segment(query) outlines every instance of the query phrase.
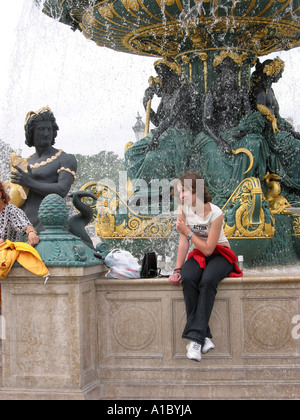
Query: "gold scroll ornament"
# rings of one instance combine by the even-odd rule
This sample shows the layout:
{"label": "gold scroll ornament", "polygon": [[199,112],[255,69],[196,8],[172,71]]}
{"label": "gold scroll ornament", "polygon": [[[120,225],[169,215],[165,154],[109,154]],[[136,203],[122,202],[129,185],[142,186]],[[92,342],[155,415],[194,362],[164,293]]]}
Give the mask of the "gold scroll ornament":
{"label": "gold scroll ornament", "polygon": [[236,150],[232,150],[232,153],[235,155],[237,155],[241,153],[244,153],[249,157],[250,163],[249,167],[244,174],[244,175],[250,172],[253,167],[254,161],[253,155],[252,154],[248,149],[244,148],[240,148]]}

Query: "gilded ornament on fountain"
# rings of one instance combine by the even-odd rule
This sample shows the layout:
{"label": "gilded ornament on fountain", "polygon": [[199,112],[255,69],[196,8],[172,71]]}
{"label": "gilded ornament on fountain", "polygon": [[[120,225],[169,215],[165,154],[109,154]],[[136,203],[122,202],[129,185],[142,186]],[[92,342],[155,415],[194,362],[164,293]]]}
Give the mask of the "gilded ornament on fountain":
{"label": "gilded ornament on fountain", "polygon": [[[172,218],[165,218],[161,216],[156,217],[139,215],[132,210],[124,199],[115,189],[101,182],[91,182],[86,184],[80,189],[91,192],[97,197],[97,201],[94,200],[90,205],[94,211],[94,220],[95,230],[98,236],[104,239],[120,239],[125,238],[142,239],[169,238],[174,228]],[[131,195],[131,188],[130,183],[127,186],[127,198],[129,199]],[[122,211],[120,211],[120,202],[122,205]]]}
{"label": "gilded ornament on fountain", "polygon": [[226,49],[231,46],[237,50],[246,51],[259,55],[265,55],[275,51],[290,49],[299,46],[300,35],[299,10],[299,1],[269,0],[214,1],[206,0],[199,1],[169,0],[106,0],[99,2],[88,0],[83,0],[79,3],[74,0],[45,1],[44,12],[49,15],[58,17],[60,21],[80,29],[85,36],[95,41],[98,45],[116,49],[120,51],[156,56],[176,56],[199,47],[203,50],[214,48]]}

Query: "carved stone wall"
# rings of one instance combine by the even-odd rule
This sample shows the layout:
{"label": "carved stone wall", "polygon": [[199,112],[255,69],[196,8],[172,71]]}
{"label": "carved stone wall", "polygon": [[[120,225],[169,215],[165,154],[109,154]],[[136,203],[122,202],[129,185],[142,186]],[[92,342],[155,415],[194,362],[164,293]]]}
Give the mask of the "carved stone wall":
{"label": "carved stone wall", "polygon": [[103,398],[146,399],[256,398],[300,398],[300,340],[293,339],[293,319],[300,311],[300,277],[270,277],[246,277],[242,279],[226,279],[221,283],[211,321],[211,327],[216,347],[214,351],[204,356],[201,363],[191,362],[186,357],[186,343],[181,337],[185,322],[185,311],[181,288],[170,287],[165,280],[137,280],[133,281],[103,280],[96,281],[97,295],[97,306],[102,323],[98,325],[99,368],[98,376],[102,384]]}
{"label": "carved stone wall", "polygon": [[171,287],[165,279],[115,280],[103,278],[103,267],[52,269],[48,284],[44,285],[43,280],[19,268],[14,268],[8,278],[2,281],[2,314],[6,322],[5,338],[2,342],[2,383],[0,380],[0,399],[172,399],[261,399],[300,398],[300,274],[291,274],[285,269],[282,274],[245,275],[242,279],[225,279],[220,285],[211,321],[211,328],[216,349],[203,357],[201,364],[186,359],[186,342],[180,338],[185,322],[185,311],[181,287]]}

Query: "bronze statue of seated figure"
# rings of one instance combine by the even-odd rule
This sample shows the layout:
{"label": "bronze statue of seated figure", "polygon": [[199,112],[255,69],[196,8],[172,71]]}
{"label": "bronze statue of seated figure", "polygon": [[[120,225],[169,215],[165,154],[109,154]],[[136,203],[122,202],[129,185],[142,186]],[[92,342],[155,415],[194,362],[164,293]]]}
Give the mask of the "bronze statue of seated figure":
{"label": "bronze statue of seated figure", "polygon": [[28,163],[27,170],[22,169],[18,166],[14,166],[15,171],[11,175],[11,182],[21,186],[28,191],[27,198],[21,208],[22,208],[33,225],[37,227],[39,223],[38,214],[38,210],[43,199],[50,194],[57,194],[64,198],[68,194],[76,176],[77,166],[77,161],[74,155],[68,154],[53,147],[56,139],[59,128],[53,113],[50,108],[46,107],[36,112],[31,111],[27,114],[25,123],[26,145],[30,147],[35,147],[35,153],[28,158]]}

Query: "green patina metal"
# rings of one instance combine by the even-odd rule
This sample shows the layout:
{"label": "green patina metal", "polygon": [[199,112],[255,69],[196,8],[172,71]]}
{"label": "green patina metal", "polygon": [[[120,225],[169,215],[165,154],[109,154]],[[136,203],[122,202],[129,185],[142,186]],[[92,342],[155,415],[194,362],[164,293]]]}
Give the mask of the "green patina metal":
{"label": "green patina metal", "polygon": [[271,52],[288,49],[299,46],[300,32],[299,15],[300,17],[299,1],[267,0],[243,0],[237,1],[219,0],[215,1],[205,0],[105,0],[100,2],[91,0],[45,0],[44,5],[44,11],[47,15],[57,18],[62,22],[83,31],[84,35],[94,40],[97,44],[120,51],[153,56],[177,56],[188,51],[195,52],[195,46],[204,51],[217,48],[224,49],[232,48],[242,51],[250,51],[258,55],[265,55]]}
{"label": "green patina metal", "polygon": [[36,248],[47,267],[83,267],[103,265],[103,262],[94,256],[95,250],[89,246],[76,236],[72,235],[65,227],[68,220],[68,209],[64,200],[59,196],[55,194],[51,194],[44,199],[39,210],[39,218],[45,229],[40,234],[40,242]]}
{"label": "green patina metal", "polygon": [[[247,256],[246,262],[260,265],[293,263],[299,259],[298,228],[290,215],[285,211],[289,204],[281,206],[284,199],[299,201],[300,184],[298,135],[280,116],[276,115],[280,132],[274,132],[274,115],[268,115],[254,108],[240,119],[239,123],[217,133],[221,142],[225,141],[231,149],[242,149],[238,156],[224,153],[218,142],[202,125],[202,109],[199,108],[199,130],[195,134],[185,128],[169,127],[159,138],[160,147],[159,151],[146,148],[155,134],[155,129],[149,135],[126,151],[126,166],[130,179],[140,177],[148,182],[158,174],[162,178],[173,179],[188,169],[197,171],[204,177],[215,202],[224,209],[228,236],[236,252]],[[300,0],[287,1],[279,0],[115,0],[45,0],[42,5],[44,13],[80,31],[99,45],[123,52],[146,56],[172,59],[182,67],[187,81],[195,86],[201,101],[205,102],[207,95],[217,84],[221,66],[230,60],[234,64],[239,87],[248,92],[251,87],[251,70],[258,57],[277,51],[288,50],[300,46]],[[132,214],[129,207],[127,217],[120,218],[117,206],[111,208],[107,202],[100,213],[95,210],[96,225],[102,233],[100,236],[114,245],[128,237],[123,233],[130,228],[132,219],[138,227],[136,232],[130,232],[130,241],[142,240],[140,232],[148,231],[144,218]],[[264,177],[267,171],[279,175],[283,183],[282,195],[275,193],[278,182],[267,183]],[[239,191],[243,191],[246,202],[238,201]],[[249,167],[249,154],[254,160]],[[281,73],[273,68],[273,76]],[[261,233],[256,236],[252,233],[257,231]],[[262,227],[264,234],[257,228]]]}

